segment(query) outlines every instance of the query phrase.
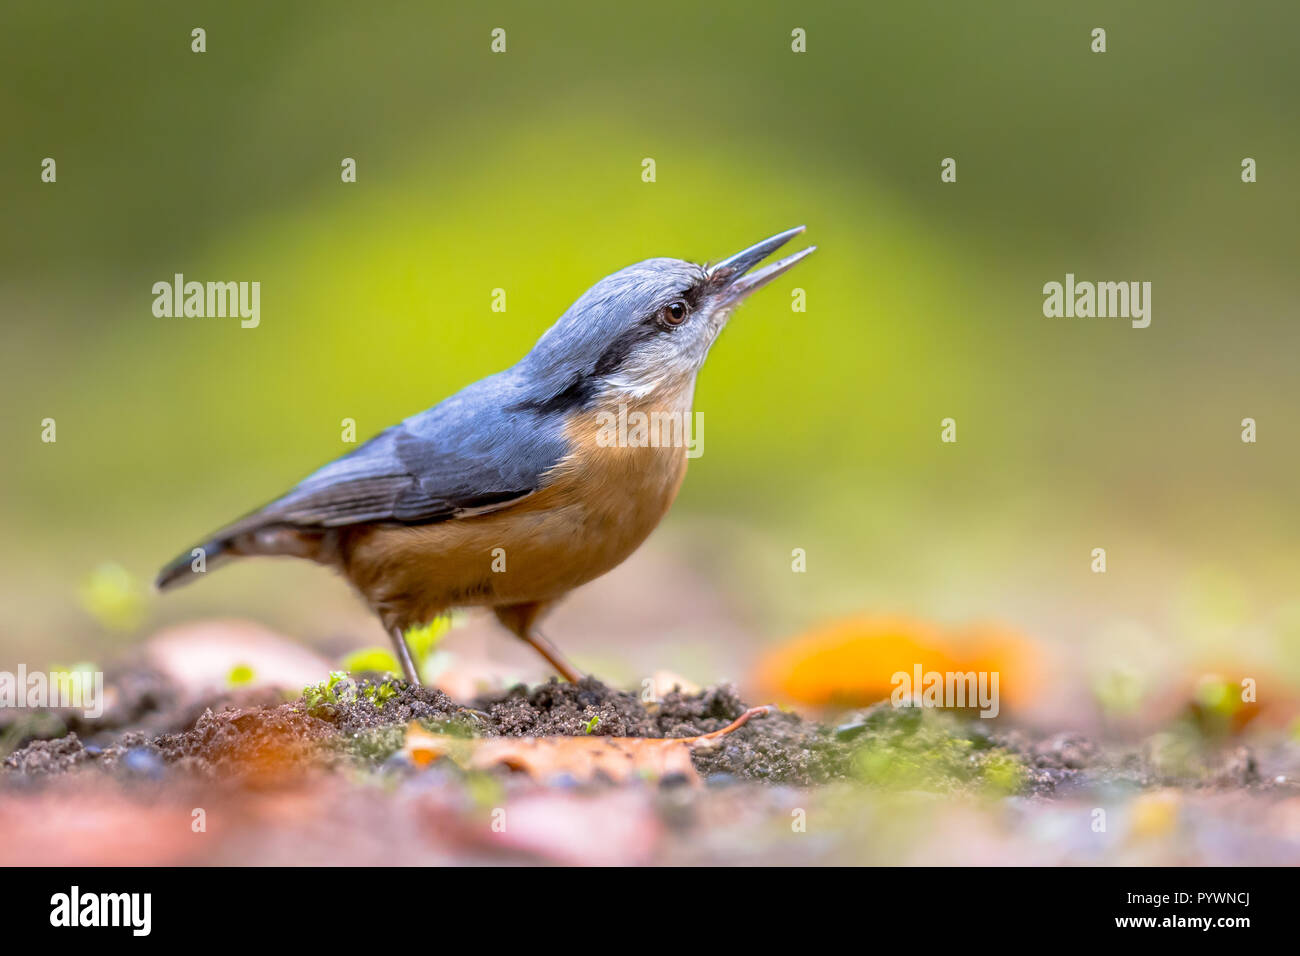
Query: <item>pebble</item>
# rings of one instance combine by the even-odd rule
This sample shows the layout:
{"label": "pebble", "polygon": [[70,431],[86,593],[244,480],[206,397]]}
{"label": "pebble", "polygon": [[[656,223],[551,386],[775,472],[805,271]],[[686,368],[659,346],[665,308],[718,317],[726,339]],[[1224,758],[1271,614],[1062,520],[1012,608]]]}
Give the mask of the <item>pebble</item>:
{"label": "pebble", "polygon": [[162,759],[153,751],[143,748],[132,748],[125,753],[122,762],[125,769],[134,775],[157,779],[163,775],[164,767]]}

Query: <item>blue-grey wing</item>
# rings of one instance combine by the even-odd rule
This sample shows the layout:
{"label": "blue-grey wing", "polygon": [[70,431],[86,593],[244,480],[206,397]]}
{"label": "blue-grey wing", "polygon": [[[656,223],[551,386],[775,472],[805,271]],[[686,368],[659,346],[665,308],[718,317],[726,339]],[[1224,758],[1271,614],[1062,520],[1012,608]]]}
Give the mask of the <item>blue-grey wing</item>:
{"label": "blue-grey wing", "polygon": [[514,389],[497,375],[459,392],[433,408],[384,431],[344,457],[322,467],[281,498],[235,525],[232,530],[278,522],[311,527],[333,527],[372,522],[426,523],[490,510],[527,496],[540,487],[544,476],[568,451],[559,423],[517,406]]}

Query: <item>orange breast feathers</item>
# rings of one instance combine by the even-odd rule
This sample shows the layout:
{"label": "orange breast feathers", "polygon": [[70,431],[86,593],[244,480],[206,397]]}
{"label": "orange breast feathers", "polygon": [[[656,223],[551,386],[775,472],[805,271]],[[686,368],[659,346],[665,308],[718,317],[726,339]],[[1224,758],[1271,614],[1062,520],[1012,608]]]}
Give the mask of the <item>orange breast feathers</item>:
{"label": "orange breast feathers", "polygon": [[684,446],[610,443],[607,418],[591,410],[572,415],[565,429],[572,451],[552,468],[538,491],[497,511],[418,526],[378,526],[356,530],[344,545],[343,572],[391,627],[423,623],[451,607],[490,606],[552,601],[620,564],[647,538],[668,510],[684,478],[687,460]]}
{"label": "orange breast feathers", "polygon": [[620,405],[601,407],[572,414],[564,427],[571,451],[553,470],[546,483],[547,488],[559,486],[588,501],[588,506],[602,512],[617,502],[604,500],[611,497],[620,500],[625,509],[655,511],[655,524],[672,503],[685,473],[687,457],[679,424],[688,413],[669,408]]}

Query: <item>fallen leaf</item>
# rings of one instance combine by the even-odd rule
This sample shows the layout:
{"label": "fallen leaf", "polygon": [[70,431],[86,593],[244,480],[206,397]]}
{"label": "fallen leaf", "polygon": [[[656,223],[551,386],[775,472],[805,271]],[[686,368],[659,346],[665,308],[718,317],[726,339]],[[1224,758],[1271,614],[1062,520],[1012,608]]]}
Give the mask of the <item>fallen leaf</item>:
{"label": "fallen leaf", "polygon": [[999,673],[999,695],[1005,705],[1018,706],[1032,702],[1043,685],[1038,651],[1030,641],[1001,627],[981,626],[954,632],[911,618],[858,616],[837,620],[816,628],[766,653],[757,666],[756,683],[761,692],[800,705],[827,708],[866,706],[891,696],[897,686],[892,677],[901,672],[911,676],[918,665],[923,672]]}
{"label": "fallen leaf", "polygon": [[774,694],[783,699],[813,706],[856,706],[869,704],[890,696],[893,690],[892,675],[900,671],[910,675],[918,663],[924,671],[954,671],[955,661],[937,629],[920,621],[904,618],[854,617],[833,621],[808,632],[765,654],[758,665],[757,680],[764,692]]}
{"label": "fallen leaf", "polygon": [[543,781],[559,776],[570,776],[577,781],[590,781],[599,774],[618,782],[641,777],[659,778],[679,774],[696,784],[700,780],[691,760],[691,751],[696,747],[713,745],[715,741],[736,730],[750,719],[774,709],[769,705],[751,708],[727,726],[711,733],[685,738],[639,738],[594,736],[508,737],[469,739],[433,734],[413,722],[408,728],[404,752],[413,765],[423,767],[442,757],[448,757],[466,769],[485,770],[503,766]]}
{"label": "fallen leaf", "polygon": [[464,743],[448,736],[433,734],[426,730],[417,722],[412,722],[407,729],[403,750],[406,757],[414,765],[421,768],[449,754],[453,742]]}

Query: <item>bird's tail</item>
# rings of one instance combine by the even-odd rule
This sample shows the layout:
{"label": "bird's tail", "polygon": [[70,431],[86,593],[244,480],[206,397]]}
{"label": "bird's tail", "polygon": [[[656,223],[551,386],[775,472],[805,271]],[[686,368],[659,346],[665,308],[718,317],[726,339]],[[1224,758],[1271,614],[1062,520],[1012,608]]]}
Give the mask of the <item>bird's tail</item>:
{"label": "bird's tail", "polygon": [[161,591],[180,586],[191,581],[237,557],[260,555],[298,557],[328,563],[337,557],[337,536],[329,529],[299,527],[276,521],[266,522],[255,514],[213,535],[207,543],[180,554],[161,570],[154,584]]}
{"label": "bird's tail", "polygon": [[231,549],[232,538],[217,538],[180,554],[161,569],[154,583],[158,590],[163,591],[186,584],[227,561],[234,556]]}

